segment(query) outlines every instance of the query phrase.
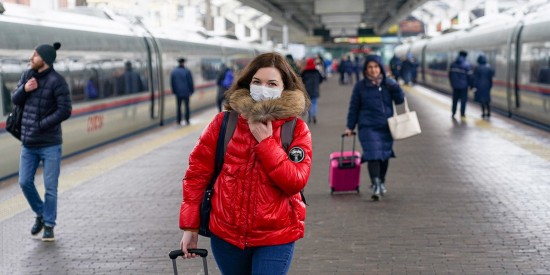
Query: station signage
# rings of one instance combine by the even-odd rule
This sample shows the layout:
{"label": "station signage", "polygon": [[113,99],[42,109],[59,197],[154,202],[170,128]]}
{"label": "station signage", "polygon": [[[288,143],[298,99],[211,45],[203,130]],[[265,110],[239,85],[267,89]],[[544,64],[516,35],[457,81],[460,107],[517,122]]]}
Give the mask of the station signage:
{"label": "station signage", "polygon": [[346,44],[397,44],[399,41],[398,37],[394,36],[362,36],[360,37],[337,37],[333,38],[333,42],[339,44],[345,43]]}

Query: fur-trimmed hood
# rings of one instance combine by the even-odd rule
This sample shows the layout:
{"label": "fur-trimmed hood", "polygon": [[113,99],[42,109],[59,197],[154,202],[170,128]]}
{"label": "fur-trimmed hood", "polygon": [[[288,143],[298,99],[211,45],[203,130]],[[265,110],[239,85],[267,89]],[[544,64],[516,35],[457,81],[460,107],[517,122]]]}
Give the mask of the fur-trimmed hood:
{"label": "fur-trimmed hood", "polygon": [[299,90],[291,91],[285,90],[281,93],[281,97],[276,99],[266,100],[257,102],[253,100],[248,89],[240,89],[232,93],[227,100],[230,108],[242,115],[246,118],[254,122],[263,122],[289,118],[302,115],[306,110],[306,99],[304,93]]}

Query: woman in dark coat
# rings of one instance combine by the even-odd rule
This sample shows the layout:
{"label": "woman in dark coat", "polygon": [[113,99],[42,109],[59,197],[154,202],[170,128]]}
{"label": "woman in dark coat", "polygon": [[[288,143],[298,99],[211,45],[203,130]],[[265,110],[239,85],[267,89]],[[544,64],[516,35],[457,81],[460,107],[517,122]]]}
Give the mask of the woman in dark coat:
{"label": "woman in dark coat", "polygon": [[474,98],[475,101],[480,103],[482,110],[482,117],[490,117],[490,104],[491,98],[490,94],[494,75],[494,70],[487,64],[487,60],[484,55],[480,55],[477,60],[478,65],[474,71],[474,85],[473,85],[476,90]]}
{"label": "woman in dark coat", "polygon": [[387,119],[393,115],[392,100],[396,104],[400,104],[404,102],[404,94],[397,82],[390,78],[387,78],[384,69],[380,56],[376,55],[368,55],[363,67],[363,72],[364,78],[354,86],[350,102],[345,133],[350,136],[357,125],[359,139],[363,149],[362,162],[368,162],[368,169],[372,184],[371,187],[373,192],[372,199],[377,200],[386,193],[385,182],[385,177],[389,163],[389,158],[395,157],[392,147],[393,145],[393,140],[388,126]]}

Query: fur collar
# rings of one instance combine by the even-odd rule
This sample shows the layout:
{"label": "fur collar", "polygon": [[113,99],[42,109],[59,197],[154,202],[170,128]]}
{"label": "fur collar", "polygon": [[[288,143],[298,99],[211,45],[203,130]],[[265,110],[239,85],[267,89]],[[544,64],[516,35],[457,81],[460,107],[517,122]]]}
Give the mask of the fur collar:
{"label": "fur collar", "polygon": [[281,97],[276,99],[268,100],[257,102],[252,99],[248,89],[238,89],[228,97],[228,103],[231,108],[232,109],[245,117],[245,118],[254,122],[263,122],[289,118],[299,116],[306,112],[305,108],[306,102],[304,93],[298,90],[294,91],[290,91],[286,90],[282,92]]}

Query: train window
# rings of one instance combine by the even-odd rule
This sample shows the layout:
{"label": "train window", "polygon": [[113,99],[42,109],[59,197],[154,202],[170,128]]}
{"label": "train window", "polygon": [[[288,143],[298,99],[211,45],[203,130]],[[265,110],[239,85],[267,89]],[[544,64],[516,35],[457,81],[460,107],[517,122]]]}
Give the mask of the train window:
{"label": "train window", "polygon": [[28,60],[22,59],[15,59],[12,57],[8,57],[0,56],[0,66],[2,72],[0,76],[0,91],[1,111],[0,116],[6,116],[10,112],[12,108],[11,97],[11,93],[15,90],[23,72],[28,69]]}
{"label": "train window", "polygon": [[428,54],[426,58],[427,60],[428,68],[432,70],[446,71],[448,67],[448,54],[445,52],[440,52],[438,53],[432,53]]}
{"label": "train window", "polygon": [[547,46],[542,43],[527,43],[522,46],[522,58],[521,62],[523,66],[528,66],[529,70],[529,79],[530,82],[535,82],[545,84],[550,84],[550,50]]}
{"label": "train window", "polygon": [[201,61],[201,74],[204,80],[215,80],[219,74],[222,66],[222,62],[221,58],[202,58]]}

